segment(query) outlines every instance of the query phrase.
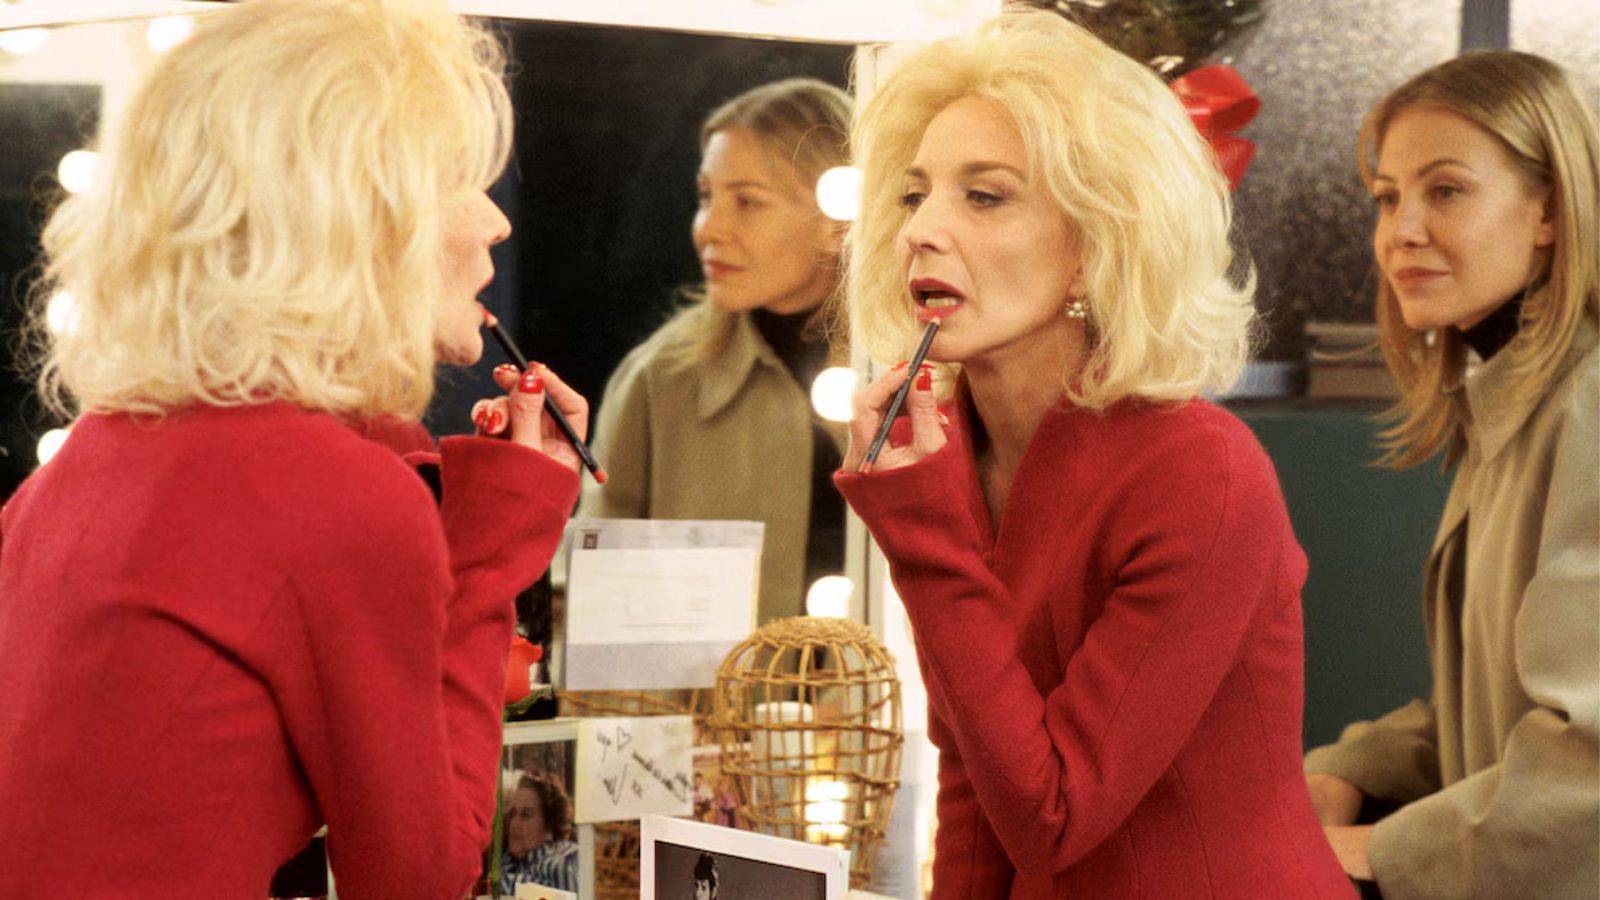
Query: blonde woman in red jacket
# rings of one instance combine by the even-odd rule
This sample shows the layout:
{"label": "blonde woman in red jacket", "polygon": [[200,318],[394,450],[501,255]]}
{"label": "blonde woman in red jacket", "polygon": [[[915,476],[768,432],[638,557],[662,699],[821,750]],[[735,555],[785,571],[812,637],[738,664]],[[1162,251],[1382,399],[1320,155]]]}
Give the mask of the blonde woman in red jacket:
{"label": "blonde woman in red jacket", "polygon": [[342,898],[460,900],[477,877],[494,807],[504,675],[516,593],[546,567],[577,493],[576,460],[541,407],[547,390],[582,434],[587,405],[547,370],[496,374],[505,394],[482,403],[482,432],[442,442],[442,505],[395,453],[358,433],[368,420],[417,417],[430,399],[436,362],[471,363],[482,351],[477,294],[494,274],[488,251],[510,228],[484,191],[505,164],[511,127],[500,52],[491,37],[454,16],[443,0],[256,0],[204,17],[192,37],[157,63],[104,145],[104,164],[91,191],[66,200],[44,231],[48,287],[76,297],[74,320],[43,349],[44,395],[79,416],[62,451],[21,486],[0,515],[0,844],[0,896],[264,898],[274,871],[326,823],[331,863]]}
{"label": "blonde woman in red jacket", "polygon": [[[852,136],[866,184],[849,284],[858,331],[876,358],[903,357],[925,320],[942,321],[928,358],[958,371],[952,398],[940,409],[930,372],[890,371],[858,394],[851,449],[837,483],[882,547],[910,619],[930,697],[930,735],[940,752],[934,898],[1334,898],[1354,895],[1319,827],[1301,773],[1302,648],[1299,591],[1306,571],[1271,464],[1244,424],[1198,395],[1229,385],[1245,362],[1253,286],[1230,281],[1228,186],[1180,105],[1155,75],[1056,15],[1017,12],[909,57],[866,108]],[[891,394],[911,376],[909,418],[868,472],[858,472]]]}

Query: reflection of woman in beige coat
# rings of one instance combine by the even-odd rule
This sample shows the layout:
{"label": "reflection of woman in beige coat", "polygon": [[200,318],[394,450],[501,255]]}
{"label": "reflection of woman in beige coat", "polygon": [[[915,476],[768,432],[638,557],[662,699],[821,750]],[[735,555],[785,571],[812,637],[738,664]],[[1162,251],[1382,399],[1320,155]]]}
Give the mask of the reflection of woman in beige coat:
{"label": "reflection of woman in beige coat", "polygon": [[[1348,728],[1338,743],[1307,755],[1308,782],[1331,841],[1350,874],[1375,881],[1385,898],[1593,898],[1600,887],[1600,367],[1597,344],[1600,148],[1593,119],[1559,68],[1527,53],[1491,52],[1466,55],[1424,72],[1377,105],[1362,133],[1362,171],[1379,207],[1374,249],[1382,273],[1377,312],[1386,356],[1404,393],[1385,462],[1404,468],[1443,450],[1458,469],[1426,570],[1424,604],[1434,679],[1432,698]],[[1366,797],[1403,804],[1375,825],[1354,825]],[[1470,347],[1484,364],[1464,375]]]}
{"label": "reflection of woman in beige coat", "polygon": [[820,309],[838,283],[841,226],[825,218],[816,205],[815,184],[825,169],[846,164],[850,103],[843,91],[813,79],[788,79],[752,89],[714,110],[702,127],[697,211],[691,232],[705,278],[704,300],[679,314],[626,356],[608,382],[595,427],[594,450],[610,475],[606,484],[586,487],[580,516],[674,519],[739,519],[765,522],[759,621],[802,613],[802,596],[810,579],[838,572],[843,560],[843,504],[826,479],[838,465],[843,429],[826,426],[812,413],[808,395],[813,376],[830,361],[829,347],[819,331]]}

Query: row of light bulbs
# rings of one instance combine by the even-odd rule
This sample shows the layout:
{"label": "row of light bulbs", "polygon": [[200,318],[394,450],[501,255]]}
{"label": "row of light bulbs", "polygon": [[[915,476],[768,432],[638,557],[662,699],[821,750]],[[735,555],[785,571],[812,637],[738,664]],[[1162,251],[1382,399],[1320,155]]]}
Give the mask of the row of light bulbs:
{"label": "row of light bulbs", "polygon": [[[194,26],[193,18],[189,16],[163,16],[151,20],[146,27],[145,38],[147,46],[155,53],[165,52],[183,41],[192,33]],[[41,27],[0,30],[0,51],[15,56],[24,56],[42,49],[49,41],[52,29]]]}

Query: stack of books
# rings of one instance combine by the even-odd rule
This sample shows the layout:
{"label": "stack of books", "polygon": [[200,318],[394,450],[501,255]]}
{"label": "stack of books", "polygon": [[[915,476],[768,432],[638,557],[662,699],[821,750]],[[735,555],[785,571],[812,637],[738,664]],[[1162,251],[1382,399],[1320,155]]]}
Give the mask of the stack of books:
{"label": "stack of books", "polygon": [[1308,321],[1304,327],[1308,340],[1306,397],[1310,399],[1372,401],[1391,401],[1398,398],[1398,390],[1382,358],[1378,343],[1376,323],[1368,322]]}

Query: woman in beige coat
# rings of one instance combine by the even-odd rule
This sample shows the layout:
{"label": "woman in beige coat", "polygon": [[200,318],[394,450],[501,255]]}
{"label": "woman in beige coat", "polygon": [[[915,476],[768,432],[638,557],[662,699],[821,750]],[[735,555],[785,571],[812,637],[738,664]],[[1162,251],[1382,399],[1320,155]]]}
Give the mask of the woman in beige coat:
{"label": "woman in beige coat", "polygon": [[813,79],[794,78],[766,84],[734,97],[712,112],[701,128],[701,162],[696,188],[700,202],[690,230],[706,282],[697,299],[626,356],[607,384],[596,423],[595,452],[609,473],[608,483],[587,485],[578,514],[602,518],[729,519],[765,522],[758,621],[800,614],[806,584],[842,568],[844,505],[827,479],[839,462],[844,430],[818,419],[808,399],[812,379],[832,358],[820,326],[822,306],[837,288],[843,225],[822,215],[814,193],[820,174],[848,161],[849,97],[837,88]]}
{"label": "woman in beige coat", "polygon": [[[1312,751],[1306,760],[1307,781],[1331,842],[1350,875],[1375,882],[1384,898],[1593,898],[1600,889],[1600,601],[1600,358],[1597,354],[1600,158],[1594,118],[1559,67],[1529,54],[1497,51],[1465,55],[1425,71],[1377,104],[1361,132],[1361,170],[1378,208],[1373,250],[1382,273],[1377,310],[1384,355],[1403,392],[1387,437],[1386,463],[1404,469],[1443,451],[1456,476],[1425,572],[1424,606],[1434,680],[1432,697],[1347,729],[1338,743]],[[1374,825],[1354,824],[1368,798],[1400,806]]]}

